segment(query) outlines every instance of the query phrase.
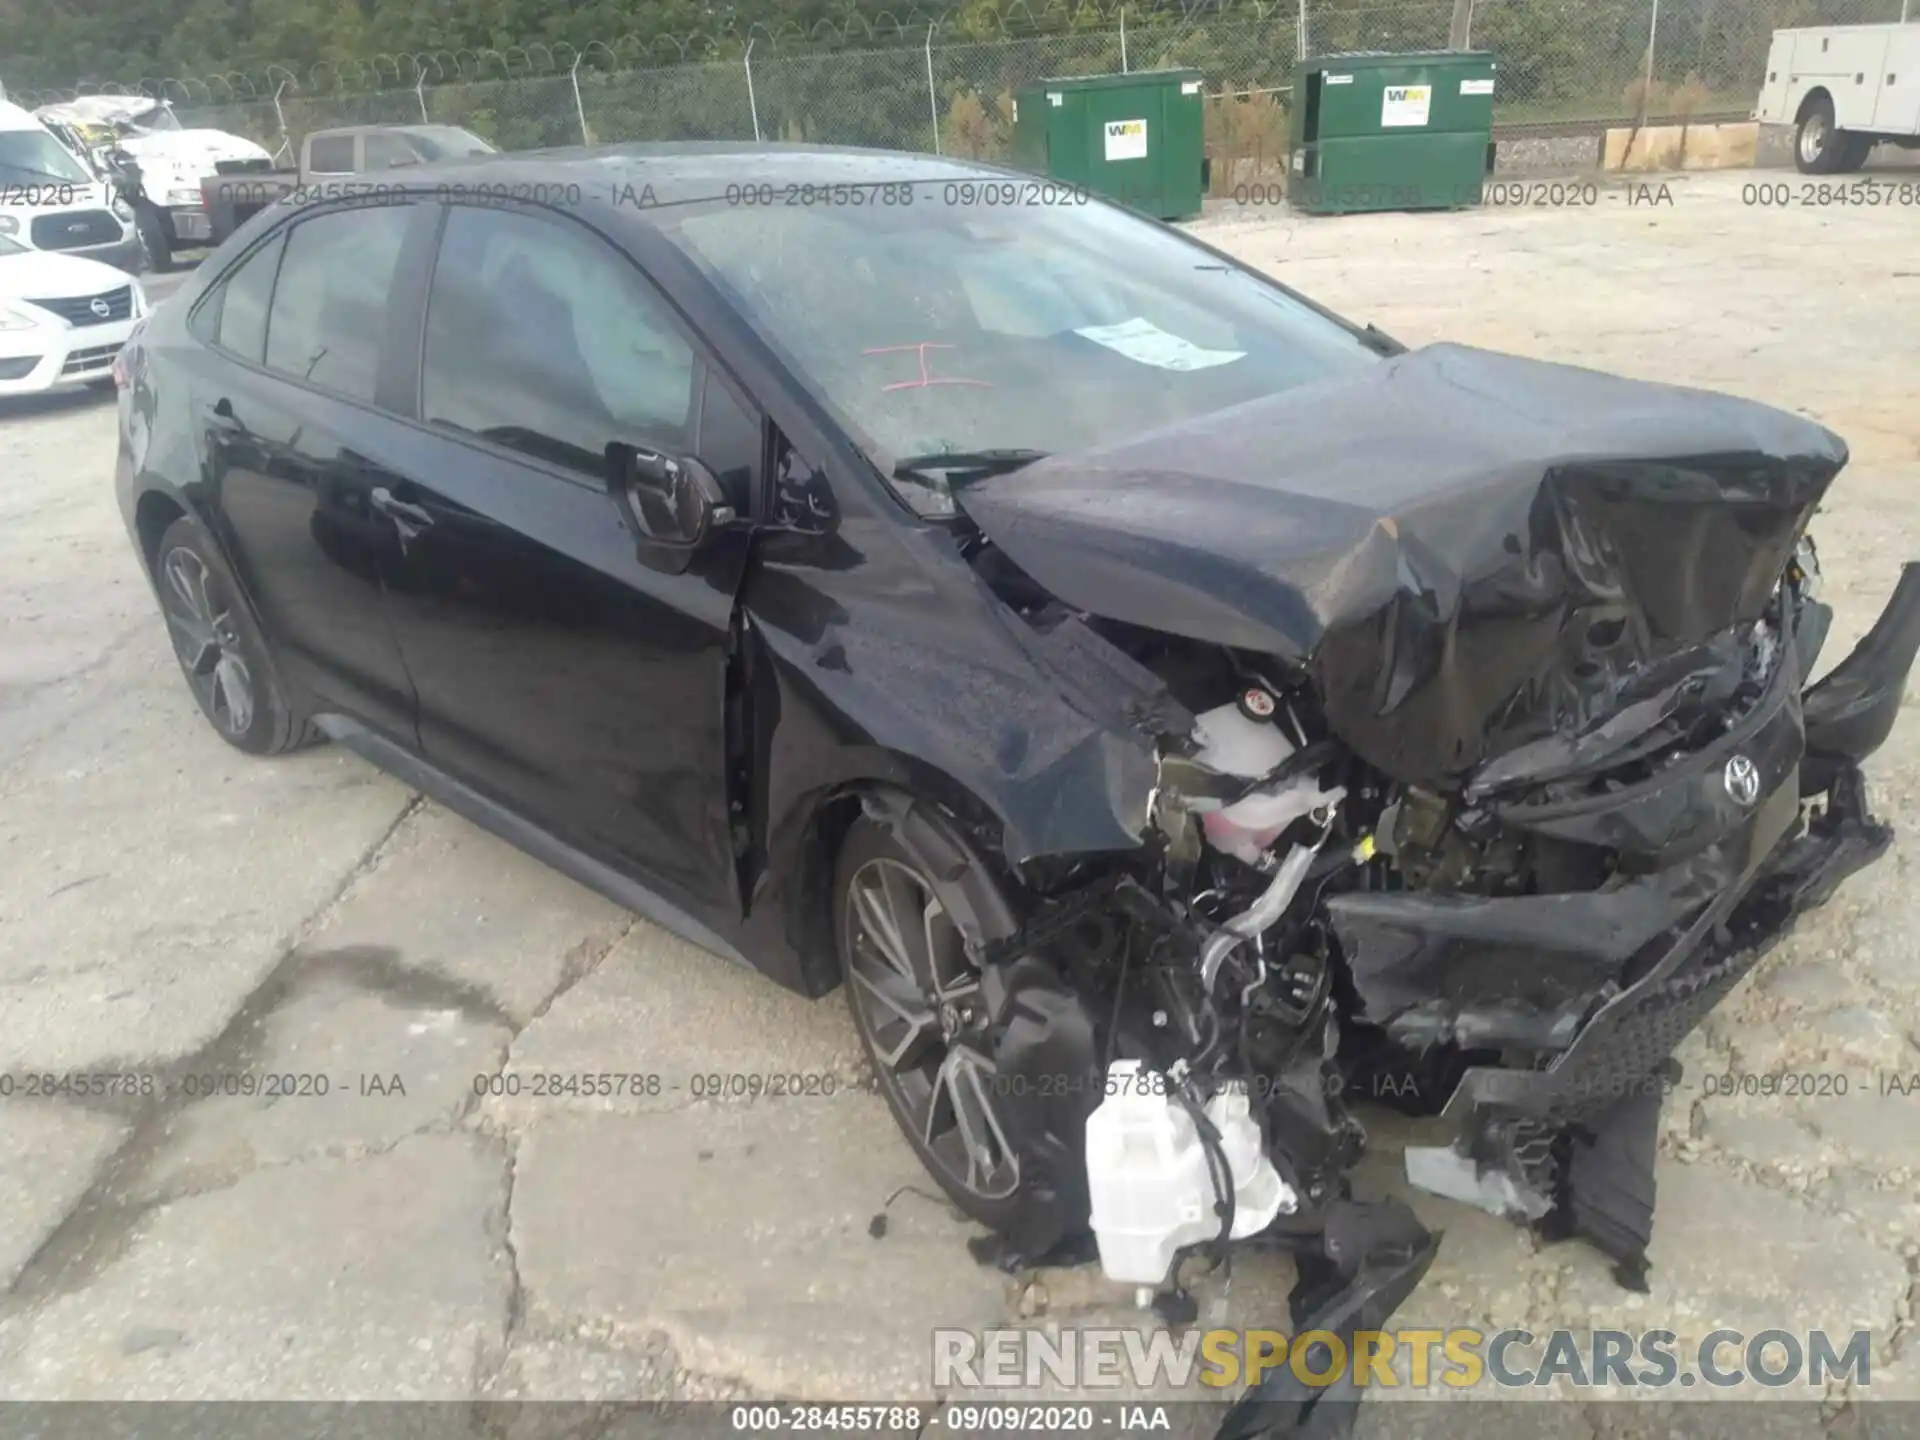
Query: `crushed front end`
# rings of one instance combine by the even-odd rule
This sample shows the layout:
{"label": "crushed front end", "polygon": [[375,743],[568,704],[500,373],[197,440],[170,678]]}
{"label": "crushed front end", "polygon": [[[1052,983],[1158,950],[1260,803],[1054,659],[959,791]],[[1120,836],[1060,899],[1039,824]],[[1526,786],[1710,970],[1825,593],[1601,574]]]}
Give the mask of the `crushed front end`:
{"label": "crushed front end", "polygon": [[[1920,565],[1908,565],[1884,614],[1849,659],[1809,686],[1830,622],[1807,524],[1847,455],[1830,432],[1767,407],[1441,346],[1384,364],[1376,376],[1289,395],[962,490],[967,558],[1077,687],[1153,736],[1156,776],[1135,852],[1013,858],[1031,902],[1024,930],[984,958],[1027,970],[1001,991],[1002,1014],[1030,1017],[994,1059],[1004,1072],[1104,1073],[1104,1094],[1015,1113],[1026,1144],[1056,1160],[1010,1243],[1029,1256],[1090,1225],[1105,1268],[1180,1314],[1179,1259],[1262,1234],[1296,1251],[1295,1330],[1380,1328],[1424,1276],[1438,1242],[1401,1203],[1357,1201],[1347,1178],[1366,1138],[1347,1101],[1356,1095],[1451,1119],[1454,1141],[1406,1152],[1414,1185],[1601,1248],[1623,1284],[1646,1289],[1655,1135],[1677,1045],[1790,926],[1891,843],[1868,809],[1859,765],[1889,735],[1920,640]],[[1242,1400],[1227,1434],[1281,1433],[1339,1397],[1278,1375]]]}

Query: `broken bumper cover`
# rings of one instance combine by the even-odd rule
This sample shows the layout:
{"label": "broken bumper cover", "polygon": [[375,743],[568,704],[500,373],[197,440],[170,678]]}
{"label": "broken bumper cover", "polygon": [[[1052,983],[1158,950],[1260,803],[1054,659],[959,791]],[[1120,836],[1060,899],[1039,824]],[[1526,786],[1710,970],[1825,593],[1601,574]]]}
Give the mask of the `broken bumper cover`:
{"label": "broken bumper cover", "polygon": [[[1609,910],[1597,896],[1542,897],[1604,908],[1578,918],[1551,904],[1528,925],[1468,904],[1446,919],[1444,903],[1418,917],[1435,927],[1415,936],[1410,915],[1381,910],[1371,898],[1349,909],[1341,936],[1381,960],[1370,977],[1374,1003],[1399,999],[1398,985],[1432,984],[1475,949],[1532,950],[1547,978],[1528,1001],[1545,1001],[1593,962],[1628,955],[1623,977],[1587,1015],[1532,1003],[1472,1015],[1460,1004],[1402,1010],[1399,1036],[1469,1044],[1493,1038],[1547,1040],[1556,1057],[1538,1070],[1474,1067],[1465,1073],[1445,1109],[1461,1128],[1454,1147],[1406,1152],[1414,1183],[1540,1226],[1549,1239],[1581,1234],[1614,1259],[1620,1283],[1644,1291],[1654,1198],[1654,1148],[1664,1091],[1677,1076],[1671,1052],[1805,912],[1824,903],[1845,879],[1886,852],[1893,832],[1869,814],[1859,762],[1888,737],[1920,639],[1920,565],[1909,565],[1881,619],[1853,654],[1807,694],[1764,705],[1736,736],[1772,786],[1743,827],[1679,865],[1628,886]],[[1290,1304],[1296,1334],[1324,1330],[1352,1348],[1356,1331],[1381,1329],[1424,1277],[1441,1243],[1403,1204],[1338,1202],[1323,1211],[1319,1229],[1284,1238],[1298,1251],[1300,1276]],[[1286,1369],[1245,1393],[1231,1410],[1216,1440],[1340,1435],[1351,1425],[1360,1393],[1348,1375],[1330,1386],[1306,1386]],[[1802,825],[1802,794],[1825,801]],[[1575,918],[1597,927],[1587,931],[1558,928]],[[1651,939],[1643,928],[1667,917]],[[1560,965],[1538,954],[1555,948]]]}
{"label": "broken bumper cover", "polygon": [[[1743,744],[1772,789],[1745,827],[1684,862],[1616,893],[1643,892],[1644,908],[1621,900],[1628,913],[1651,913],[1698,895],[1717,872],[1724,880],[1683,919],[1630,952],[1619,980],[1584,998],[1572,995],[1547,1021],[1529,1014],[1535,1037],[1558,1030],[1552,1062],[1531,1070],[1484,1066],[1467,1070],[1445,1108],[1460,1128],[1453,1146],[1409,1148],[1406,1173],[1415,1185],[1533,1224],[1553,1238],[1582,1235],[1615,1260],[1620,1283],[1643,1291],[1654,1200],[1653,1158],[1662,1099],[1678,1076],[1673,1050],[1807,911],[1824,904],[1847,877],[1878,859],[1891,844],[1892,830],[1869,813],[1859,762],[1888,736],[1920,641],[1920,565],[1909,565],[1880,620],[1859,647],[1821,684],[1747,728]],[[1479,1033],[1454,1015],[1449,1034],[1464,1040],[1501,1028],[1500,1020],[1481,1017]],[[1811,821],[1801,823],[1802,799],[1817,801]],[[1585,943],[1589,954],[1610,948],[1603,937]],[[1554,971],[1553,957],[1542,954],[1539,969]],[[1604,897],[1570,897],[1571,903],[1593,904]],[[1565,954],[1563,941],[1541,946]],[[1631,924],[1614,933],[1635,938]]]}

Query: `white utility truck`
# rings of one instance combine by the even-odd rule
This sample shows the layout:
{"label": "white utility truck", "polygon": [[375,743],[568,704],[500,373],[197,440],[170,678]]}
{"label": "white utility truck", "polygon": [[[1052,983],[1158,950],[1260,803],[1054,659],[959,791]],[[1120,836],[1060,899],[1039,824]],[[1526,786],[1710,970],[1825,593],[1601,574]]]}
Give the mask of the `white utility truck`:
{"label": "white utility truck", "polygon": [[1830,26],[1776,30],[1754,118],[1762,122],[1796,126],[1795,157],[1799,171],[1810,174],[1839,174],[1858,170],[1875,144],[1886,141],[1909,149],[1920,145],[1920,19],[1909,23]]}

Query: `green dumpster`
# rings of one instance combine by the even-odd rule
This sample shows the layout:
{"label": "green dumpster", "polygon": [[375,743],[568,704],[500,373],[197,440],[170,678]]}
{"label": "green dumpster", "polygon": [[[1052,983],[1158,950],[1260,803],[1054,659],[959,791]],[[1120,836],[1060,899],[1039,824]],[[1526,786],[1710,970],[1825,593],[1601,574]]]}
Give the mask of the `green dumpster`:
{"label": "green dumpster", "polygon": [[1185,219],[1200,215],[1204,190],[1204,124],[1201,71],[1180,69],[1047,79],[1023,87],[1015,95],[1014,162],[1016,167],[1103,195],[1160,219]]}
{"label": "green dumpster", "polygon": [[1453,51],[1405,54],[1365,53],[1315,57],[1299,65],[1291,114],[1290,201],[1296,209],[1319,214],[1448,208],[1479,204],[1492,156],[1491,131],[1496,63],[1490,53]]}

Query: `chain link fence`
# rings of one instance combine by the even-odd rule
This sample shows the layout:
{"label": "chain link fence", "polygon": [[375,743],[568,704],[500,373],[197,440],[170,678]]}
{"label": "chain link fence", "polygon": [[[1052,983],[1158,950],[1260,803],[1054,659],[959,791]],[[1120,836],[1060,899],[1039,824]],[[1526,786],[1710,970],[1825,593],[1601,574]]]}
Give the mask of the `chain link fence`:
{"label": "chain link fence", "polygon": [[[967,35],[952,16],[824,36],[761,34],[652,45],[641,53],[675,62],[624,67],[608,45],[425,56],[383,57],[348,74],[319,65],[303,80],[291,71],[90,87],[171,97],[182,123],[245,134],[287,159],[307,132],[340,124],[429,122],[463,125],[506,149],[643,141],[750,139],[869,145],[1003,161],[1010,154],[1014,93],[1025,84],[1058,76],[1190,66],[1207,76],[1206,140],[1218,187],[1285,162],[1288,96],[1301,55],[1443,49],[1462,20],[1470,46],[1495,51],[1500,65],[1497,127],[1745,116],[1758,92],[1772,32],[1780,26],[1898,21],[1914,0],[1222,0],[1183,11],[1096,10],[1096,0],[1078,0],[1074,9],[1025,13],[1021,25],[1042,33]],[[16,100],[34,105],[75,93],[14,90]],[[412,83],[350,88],[379,76]]]}

